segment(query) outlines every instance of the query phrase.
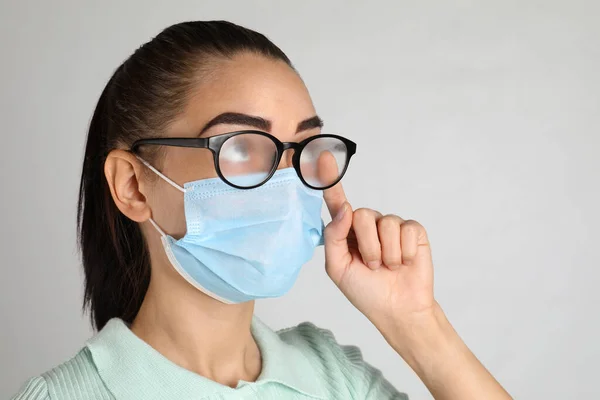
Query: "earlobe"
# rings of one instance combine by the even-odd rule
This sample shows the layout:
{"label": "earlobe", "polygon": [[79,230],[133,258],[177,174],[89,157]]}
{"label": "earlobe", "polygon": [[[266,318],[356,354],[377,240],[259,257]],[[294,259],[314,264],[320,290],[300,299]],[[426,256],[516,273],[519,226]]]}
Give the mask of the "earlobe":
{"label": "earlobe", "polygon": [[110,190],[113,199],[116,205],[122,213],[132,220],[138,222],[143,222],[147,220],[151,217],[151,212],[144,195],[141,164],[133,154],[124,150],[114,149],[108,155],[104,167],[104,171]]}

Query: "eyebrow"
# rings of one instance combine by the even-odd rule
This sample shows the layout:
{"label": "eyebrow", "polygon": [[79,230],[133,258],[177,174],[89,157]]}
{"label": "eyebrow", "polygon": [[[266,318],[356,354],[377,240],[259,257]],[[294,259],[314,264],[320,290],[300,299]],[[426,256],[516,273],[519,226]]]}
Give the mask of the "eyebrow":
{"label": "eyebrow", "polygon": [[[232,112],[225,112],[215,117],[205,124],[200,133],[200,135],[212,127],[220,124],[239,125],[244,125],[253,127],[265,131],[270,132],[272,125],[271,121],[263,118],[242,113]],[[301,122],[297,125],[296,133],[316,128],[321,128],[323,125],[323,120],[318,116],[316,115]]]}

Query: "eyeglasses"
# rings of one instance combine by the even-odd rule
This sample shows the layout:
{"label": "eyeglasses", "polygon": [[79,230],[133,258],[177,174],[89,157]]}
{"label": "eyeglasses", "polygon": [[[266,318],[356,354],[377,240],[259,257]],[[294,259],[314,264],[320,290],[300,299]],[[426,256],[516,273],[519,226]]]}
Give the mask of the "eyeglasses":
{"label": "eyeglasses", "polygon": [[338,183],[344,175],[348,167],[350,159],[356,152],[356,145],[353,141],[337,135],[327,134],[313,136],[300,142],[282,142],[270,134],[260,131],[246,130],[222,134],[206,138],[149,138],[135,141],[130,149],[134,153],[143,145],[160,145],[181,147],[204,148],[209,149],[213,154],[214,165],[218,176],[227,184],[238,189],[251,189],[262,185],[268,181],[276,171],[285,150],[293,149],[292,165],[301,181],[310,188],[318,190],[328,189]]}

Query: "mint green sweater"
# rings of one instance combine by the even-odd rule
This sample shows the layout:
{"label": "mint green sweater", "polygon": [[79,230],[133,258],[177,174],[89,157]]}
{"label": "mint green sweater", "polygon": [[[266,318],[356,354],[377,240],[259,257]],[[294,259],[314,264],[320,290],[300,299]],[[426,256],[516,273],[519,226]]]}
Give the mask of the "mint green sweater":
{"label": "mint green sweater", "polygon": [[397,392],[380,372],[364,361],[358,347],[339,345],[330,331],[321,329],[310,323],[303,323],[295,327],[275,332],[254,316],[251,329],[262,356],[262,372],[255,382],[240,381],[236,388],[225,386],[178,366],[167,359],[135,335],[121,319],[113,319],[99,332],[71,359],[40,376],[30,378],[12,400],[171,400],[262,399],[319,399],[326,400],[345,399],[408,399],[407,395]]}

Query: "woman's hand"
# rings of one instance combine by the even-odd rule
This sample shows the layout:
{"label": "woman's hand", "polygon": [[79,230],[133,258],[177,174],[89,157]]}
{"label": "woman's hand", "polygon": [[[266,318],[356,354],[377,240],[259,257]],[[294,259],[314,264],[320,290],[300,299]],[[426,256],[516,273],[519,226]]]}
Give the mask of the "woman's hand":
{"label": "woman's hand", "polygon": [[472,399],[503,400],[512,399],[509,395],[471,352],[451,326],[433,296],[433,268],[430,246],[425,229],[415,221],[403,219],[394,215],[383,215],[369,208],[352,211],[340,183],[324,192],[324,199],[334,220],[325,228],[325,256],[327,273],[345,295],[378,329],[390,344],[418,375],[437,400],[468,400]]}
{"label": "woman's hand", "polygon": [[374,210],[363,208],[353,211],[347,199],[340,183],[324,192],[325,201],[333,219],[325,230],[325,248],[326,270],[329,276],[355,307],[363,313],[387,337],[388,330],[393,329],[396,333],[417,319],[426,318],[434,313],[436,304],[433,295],[433,267],[430,247],[426,231],[417,221],[405,220],[395,215],[384,215]]}

